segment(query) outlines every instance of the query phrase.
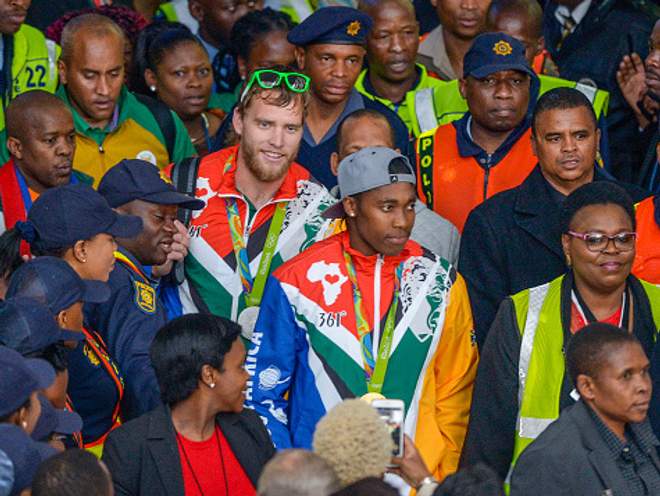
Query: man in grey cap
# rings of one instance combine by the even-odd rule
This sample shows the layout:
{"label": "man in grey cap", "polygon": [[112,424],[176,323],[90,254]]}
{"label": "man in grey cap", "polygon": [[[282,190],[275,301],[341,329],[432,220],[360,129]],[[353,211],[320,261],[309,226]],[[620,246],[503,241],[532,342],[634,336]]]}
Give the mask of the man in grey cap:
{"label": "man in grey cap", "polygon": [[386,147],[366,147],[342,159],[337,177],[342,199],[323,214],[331,218],[345,218],[347,230],[315,244],[277,269],[268,279],[246,366],[253,378],[248,384],[247,403],[262,416],[278,449],[293,447],[310,448],[316,423],[330,409],[345,398],[356,397],[400,399],[406,404],[405,431],[414,441],[435,477],[441,478],[456,470],[465,432],[478,355],[472,337],[472,318],[464,281],[448,263],[409,239],[415,219],[415,173],[406,156]]}
{"label": "man in grey cap", "polygon": [[[338,172],[339,163],[348,155],[368,146],[381,146],[395,149],[394,134],[392,128],[385,116],[372,109],[362,109],[349,114],[340,124],[337,131],[337,151],[332,153],[330,160],[332,173],[336,176]],[[423,202],[418,200],[415,204],[415,221],[411,234],[411,239],[445,259],[455,266],[458,260],[460,235],[456,227],[450,222],[428,208]],[[338,197],[340,188],[336,186],[330,192],[333,196]]]}

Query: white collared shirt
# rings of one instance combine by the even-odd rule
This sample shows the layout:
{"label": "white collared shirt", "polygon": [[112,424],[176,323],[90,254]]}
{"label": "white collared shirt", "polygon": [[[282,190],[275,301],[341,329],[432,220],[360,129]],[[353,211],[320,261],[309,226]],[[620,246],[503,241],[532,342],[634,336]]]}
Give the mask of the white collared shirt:
{"label": "white collared shirt", "polygon": [[587,13],[591,5],[592,0],[584,0],[579,4],[572,10],[567,7],[563,5],[558,6],[555,12],[555,16],[559,23],[563,26],[566,18],[571,17],[575,21],[575,26],[571,30],[572,33],[579,23],[583,20]]}

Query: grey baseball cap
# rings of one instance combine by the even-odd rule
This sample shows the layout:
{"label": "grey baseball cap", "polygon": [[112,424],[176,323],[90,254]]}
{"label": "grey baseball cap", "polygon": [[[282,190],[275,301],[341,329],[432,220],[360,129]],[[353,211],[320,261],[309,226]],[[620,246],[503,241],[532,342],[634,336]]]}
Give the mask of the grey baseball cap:
{"label": "grey baseball cap", "polygon": [[338,169],[338,184],[340,192],[340,201],[326,210],[322,215],[327,218],[341,218],[345,216],[342,200],[347,197],[395,183],[404,182],[416,185],[416,178],[414,170],[407,157],[387,147],[366,147],[344,158],[340,163]]}

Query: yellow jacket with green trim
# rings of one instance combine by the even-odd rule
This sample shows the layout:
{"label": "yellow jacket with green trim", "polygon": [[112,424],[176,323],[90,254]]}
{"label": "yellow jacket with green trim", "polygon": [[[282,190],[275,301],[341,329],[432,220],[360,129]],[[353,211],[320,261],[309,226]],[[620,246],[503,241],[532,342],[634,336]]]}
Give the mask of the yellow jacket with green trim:
{"label": "yellow jacket with green trim", "polygon": [[116,116],[106,129],[92,128],[70,103],[65,87],[61,86],[56,93],[70,108],[73,114],[76,131],[76,149],[74,157],[74,168],[94,178],[95,188],[105,172],[121,160],[135,158],[145,160],[163,168],[172,162],[197,155],[186,129],[179,117],[171,111],[176,133],[172,156],[170,158],[162,129],[152,112],[124,87],[117,104]]}

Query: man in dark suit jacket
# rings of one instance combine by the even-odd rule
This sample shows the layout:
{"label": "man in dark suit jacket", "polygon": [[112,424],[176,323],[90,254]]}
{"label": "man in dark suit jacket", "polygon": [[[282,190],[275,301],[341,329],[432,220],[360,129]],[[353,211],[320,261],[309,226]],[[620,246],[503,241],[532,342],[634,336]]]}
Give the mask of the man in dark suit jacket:
{"label": "man in dark suit jacket", "polygon": [[511,496],[544,495],[624,495],[631,496],[660,494],[660,462],[657,449],[660,444],[652,432],[647,419],[651,389],[651,380],[648,373],[649,361],[639,342],[633,335],[622,329],[607,324],[596,323],[587,326],[571,339],[566,356],[569,374],[581,397],[580,401],[564,410],[557,421],[550,425],[521,455],[513,471],[511,481]]}
{"label": "man in dark suit jacket", "polygon": [[[580,92],[571,88],[557,88],[546,93],[539,99],[534,112],[532,127],[532,142],[539,164],[520,186],[494,196],[473,210],[467,219],[459,252],[459,269],[466,281],[472,307],[477,341],[481,348],[501,301],[506,297],[524,289],[542,284],[564,273],[566,266],[560,240],[558,217],[563,199],[581,185],[597,180],[614,180],[606,172],[594,165],[598,150],[599,134],[593,109],[588,99]],[[636,202],[642,199],[649,193],[635,186],[622,185]]]}
{"label": "man in dark suit jacket", "polygon": [[616,71],[623,56],[635,52],[644,57],[648,51],[647,41],[653,26],[652,18],[634,8],[631,0],[548,0],[544,8],[543,31],[546,46],[558,68],[562,78],[576,81],[593,82],[597,88],[610,91],[610,104],[607,118],[612,172],[619,180],[631,182],[640,166],[639,157],[643,156],[645,144],[640,141],[636,121],[616,83]]}

